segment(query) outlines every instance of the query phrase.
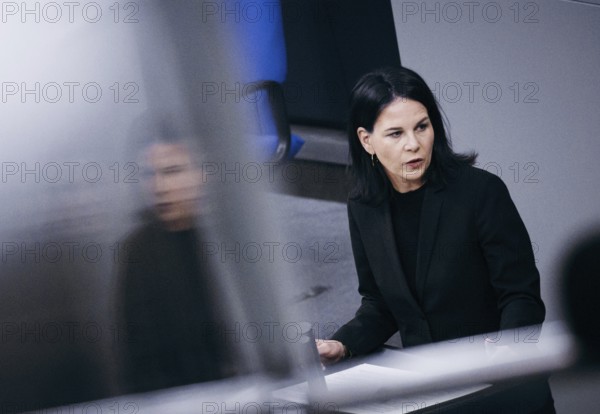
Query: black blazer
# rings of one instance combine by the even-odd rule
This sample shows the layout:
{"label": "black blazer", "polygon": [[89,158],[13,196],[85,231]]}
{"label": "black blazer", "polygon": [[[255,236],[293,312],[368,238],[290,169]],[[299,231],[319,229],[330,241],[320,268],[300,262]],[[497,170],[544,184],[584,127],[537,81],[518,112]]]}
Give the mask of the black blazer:
{"label": "black blazer", "polygon": [[473,167],[464,167],[444,184],[427,183],[421,211],[416,277],[417,290],[415,298],[411,293],[405,279],[397,251],[389,203],[384,202],[377,206],[370,206],[357,201],[348,201],[348,211],[351,239],[362,302],[354,318],[335,333],[332,339],[341,340],[353,354],[364,354],[373,351],[399,330],[404,346],[411,346],[541,323],[545,315],[545,308],[540,296],[540,277],[535,265],[530,238],[505,185],[497,176]]}

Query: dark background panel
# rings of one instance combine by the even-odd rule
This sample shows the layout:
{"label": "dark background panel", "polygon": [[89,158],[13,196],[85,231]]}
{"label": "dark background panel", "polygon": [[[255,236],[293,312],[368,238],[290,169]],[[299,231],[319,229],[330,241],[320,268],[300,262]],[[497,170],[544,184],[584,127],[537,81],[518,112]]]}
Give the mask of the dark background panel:
{"label": "dark background panel", "polygon": [[345,128],[348,96],[353,86],[362,74],[381,66],[400,65],[400,59],[390,0],[367,1],[363,0],[282,0],[282,9],[288,66],[287,80],[284,84],[287,108],[290,122],[339,128]]}

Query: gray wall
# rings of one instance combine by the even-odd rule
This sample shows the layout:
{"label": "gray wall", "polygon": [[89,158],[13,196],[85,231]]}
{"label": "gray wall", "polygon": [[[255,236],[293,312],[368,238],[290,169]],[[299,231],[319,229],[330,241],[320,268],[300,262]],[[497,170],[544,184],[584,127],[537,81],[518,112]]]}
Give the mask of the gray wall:
{"label": "gray wall", "polygon": [[600,224],[600,192],[595,181],[600,175],[600,164],[596,159],[600,152],[597,132],[600,128],[600,82],[597,77],[600,60],[600,7],[573,1],[501,2],[444,2],[412,2],[392,0],[402,64],[419,72],[434,91],[449,119],[455,148],[459,151],[476,150],[479,154],[479,165],[501,176],[507,185],[529,231],[542,279],[542,293],[548,308],[548,319],[560,318],[558,282],[560,263],[567,250],[583,233]]}

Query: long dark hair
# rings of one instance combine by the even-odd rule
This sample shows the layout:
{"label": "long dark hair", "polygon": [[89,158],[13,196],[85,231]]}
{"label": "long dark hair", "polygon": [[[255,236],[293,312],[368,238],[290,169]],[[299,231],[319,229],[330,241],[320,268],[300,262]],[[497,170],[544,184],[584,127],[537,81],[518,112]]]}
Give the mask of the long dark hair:
{"label": "long dark hair", "polygon": [[452,151],[451,141],[447,133],[442,112],[432,92],[425,82],[415,71],[402,67],[387,67],[368,73],[361,77],[351,92],[350,101],[350,113],[347,132],[349,140],[350,154],[352,165],[350,170],[354,181],[350,195],[350,199],[376,205],[389,197],[392,186],[380,163],[372,164],[371,157],[363,148],[357,135],[357,128],[362,127],[371,133],[378,117],[387,106],[398,98],[408,99],[420,102],[427,110],[435,134],[431,164],[423,177],[430,182],[445,182],[448,177],[462,165],[473,165],[477,157],[477,153],[461,154]]}

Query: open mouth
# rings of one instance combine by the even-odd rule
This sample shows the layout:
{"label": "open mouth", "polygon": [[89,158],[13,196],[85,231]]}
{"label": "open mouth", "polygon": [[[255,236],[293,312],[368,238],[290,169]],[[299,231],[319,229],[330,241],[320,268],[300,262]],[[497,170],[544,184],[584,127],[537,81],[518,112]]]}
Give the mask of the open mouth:
{"label": "open mouth", "polygon": [[417,169],[421,167],[423,165],[424,161],[423,159],[419,158],[417,158],[405,163],[405,165],[411,169]]}
{"label": "open mouth", "polygon": [[174,203],[168,202],[159,202],[161,203],[157,203],[155,206],[158,212],[162,213],[167,212],[171,209]]}

